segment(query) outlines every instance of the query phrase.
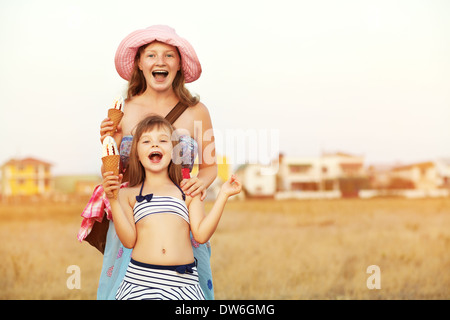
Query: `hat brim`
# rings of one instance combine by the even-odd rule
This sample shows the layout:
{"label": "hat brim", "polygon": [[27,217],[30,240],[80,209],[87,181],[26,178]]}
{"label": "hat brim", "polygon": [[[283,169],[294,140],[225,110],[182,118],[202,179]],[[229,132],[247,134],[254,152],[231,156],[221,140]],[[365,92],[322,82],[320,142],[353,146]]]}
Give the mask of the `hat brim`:
{"label": "hat brim", "polygon": [[116,52],[115,61],[116,70],[123,79],[129,81],[133,71],[135,58],[137,51],[141,46],[157,41],[162,42],[177,47],[181,57],[181,68],[185,78],[185,82],[188,83],[195,81],[200,77],[202,71],[201,66],[195,51],[189,42],[175,33],[175,30],[167,26],[156,25],[145,29],[137,30],[128,35],[120,44]]}

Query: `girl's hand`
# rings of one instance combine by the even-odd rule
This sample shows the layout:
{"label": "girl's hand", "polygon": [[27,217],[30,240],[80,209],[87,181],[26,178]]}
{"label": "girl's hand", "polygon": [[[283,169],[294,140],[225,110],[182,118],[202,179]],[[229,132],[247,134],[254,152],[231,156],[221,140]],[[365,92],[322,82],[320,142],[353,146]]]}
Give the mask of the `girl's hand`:
{"label": "girl's hand", "polygon": [[123,176],[122,174],[116,175],[114,175],[112,171],[108,171],[103,173],[103,188],[107,198],[110,200],[114,198],[113,191],[115,190],[119,190]]}
{"label": "girl's hand", "polygon": [[201,201],[203,201],[206,197],[206,191],[205,186],[202,180],[201,180],[196,177],[193,177],[189,179],[184,179],[180,182],[180,186],[184,193],[189,196],[194,197],[197,195],[201,194]]}
{"label": "girl's hand", "polygon": [[231,178],[224,183],[221,188],[221,191],[227,195],[229,197],[237,194],[241,192],[242,188],[242,185],[235,175],[232,175]]}
{"label": "girl's hand", "polygon": [[[113,121],[108,117],[102,121],[100,128],[100,140],[102,144],[103,142],[103,141],[108,134],[106,133],[108,132],[112,130],[113,130]],[[122,131],[121,125],[119,122],[119,124],[116,131],[113,136],[117,144],[117,141],[121,141]]]}

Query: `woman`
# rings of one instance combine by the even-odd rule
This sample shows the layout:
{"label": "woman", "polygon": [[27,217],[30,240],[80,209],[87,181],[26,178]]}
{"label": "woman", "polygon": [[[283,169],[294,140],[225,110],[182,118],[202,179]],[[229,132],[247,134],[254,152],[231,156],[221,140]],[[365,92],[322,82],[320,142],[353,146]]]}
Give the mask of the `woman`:
{"label": "woman", "polygon": [[[189,166],[191,170],[197,151],[201,153],[198,176],[182,180],[180,185],[184,193],[193,197],[201,193],[201,201],[205,198],[207,189],[217,176],[217,167],[214,150],[214,138],[204,132],[213,129],[208,109],[185,88],[184,84],[197,80],[201,73],[201,65],[193,48],[187,41],[176,34],[174,29],[167,26],[157,25],[131,33],[122,41],[117,50],[115,58],[116,69],[121,77],[129,81],[128,96],[125,104],[123,118],[114,137],[120,147],[121,158],[124,171],[123,181],[128,181],[127,169],[133,130],[140,121],[150,114],[154,114],[166,117],[179,102],[188,107],[172,124],[178,130],[184,129],[185,134],[181,139],[184,144],[183,149],[191,151]],[[131,250],[123,247],[116,234],[113,222],[110,221],[105,248],[103,264],[97,296],[98,299],[114,299],[117,290],[125,274],[127,266],[130,260]],[[194,255],[197,260],[200,283],[206,299],[214,299],[210,259],[211,251],[209,243],[199,244],[192,239]],[[100,133],[102,142],[108,131],[112,129],[112,122],[107,118],[102,122]],[[208,139],[202,140],[205,135]]]}

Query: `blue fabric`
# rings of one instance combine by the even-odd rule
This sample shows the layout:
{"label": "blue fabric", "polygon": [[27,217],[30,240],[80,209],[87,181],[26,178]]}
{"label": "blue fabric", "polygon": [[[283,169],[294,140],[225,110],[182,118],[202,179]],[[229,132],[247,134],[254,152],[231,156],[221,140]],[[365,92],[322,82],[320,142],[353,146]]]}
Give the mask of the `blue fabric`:
{"label": "blue fabric", "polygon": [[170,270],[175,271],[181,274],[188,273],[193,273],[193,267],[196,267],[196,262],[193,262],[189,264],[179,265],[174,265],[170,266],[164,265],[159,265],[149,264],[134,260],[132,257],[130,261],[134,264],[145,268],[149,268],[163,270]]}
{"label": "blue fabric", "polygon": [[133,136],[129,135],[125,135],[127,136],[123,136],[120,146],[120,158],[122,165],[123,168],[127,168],[129,163],[129,157],[130,155],[133,138]]}
{"label": "blue fabric", "polygon": [[105,249],[103,259],[103,264],[101,272],[97,294],[97,300],[115,300],[116,293],[125,274],[131,258],[132,249],[125,248],[121,243],[115,231],[114,223],[110,220],[107,236]]}

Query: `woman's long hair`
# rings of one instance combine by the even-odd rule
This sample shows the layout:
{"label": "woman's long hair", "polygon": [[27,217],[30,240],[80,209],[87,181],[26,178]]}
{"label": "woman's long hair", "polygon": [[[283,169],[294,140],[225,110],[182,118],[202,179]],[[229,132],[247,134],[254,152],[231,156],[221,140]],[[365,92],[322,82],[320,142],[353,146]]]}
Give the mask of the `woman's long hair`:
{"label": "woman's long hair", "polygon": [[[145,49],[150,43],[140,47],[137,52],[135,58],[133,70],[132,74],[129,81],[127,96],[128,99],[143,94],[147,88],[147,84],[144,76],[142,71],[138,67],[140,58],[142,53]],[[200,100],[198,96],[193,96],[185,86],[185,78],[181,67],[172,84],[173,89],[175,94],[181,103],[189,106],[193,106],[197,104]],[[180,64],[182,59],[177,47],[177,52],[180,58]]]}
{"label": "woman's long hair", "polygon": [[[169,129],[174,150],[177,150],[176,146],[179,142],[179,140],[175,138],[174,129],[170,122],[159,116],[154,115],[144,118],[136,127],[131,148],[128,172],[129,170],[129,186],[132,187],[136,186],[144,182],[145,178],[145,170],[140,161],[139,160],[137,149],[138,143],[143,133],[151,131],[156,128],[157,129],[165,128]],[[182,179],[181,165],[175,163],[172,159],[168,167],[168,173],[171,180],[178,185],[179,185]]]}

